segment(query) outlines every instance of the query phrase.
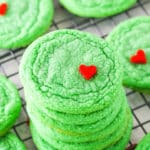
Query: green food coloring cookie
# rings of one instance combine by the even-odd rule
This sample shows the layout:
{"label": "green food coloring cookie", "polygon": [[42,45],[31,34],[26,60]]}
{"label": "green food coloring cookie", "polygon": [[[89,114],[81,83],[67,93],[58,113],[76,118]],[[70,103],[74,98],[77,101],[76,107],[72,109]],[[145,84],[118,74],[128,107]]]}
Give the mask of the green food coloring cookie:
{"label": "green food coloring cookie", "polygon": [[[50,33],[40,38],[31,44],[27,49],[23,57],[20,68],[20,75],[23,85],[25,89],[25,93],[28,93],[29,87],[32,89],[32,93],[33,97],[36,101],[37,105],[42,107],[48,110],[52,110],[66,113],[75,114],[85,114],[97,111],[103,109],[109,105],[115,99],[118,94],[116,89],[120,88],[121,78],[121,69],[119,69],[119,65],[118,60],[111,48],[105,41],[101,39],[90,34],[74,30],[59,30]],[[92,75],[94,73],[90,80],[86,80],[84,76]],[[95,68],[92,68],[93,65],[97,70],[96,75],[94,71]],[[86,70],[90,70],[90,74],[86,74]],[[81,68],[82,64],[86,65],[85,68]],[[83,72],[81,74],[79,70]]]}
{"label": "green food coloring cookie", "polygon": [[[132,123],[131,114],[128,110],[127,120],[125,122],[123,131],[119,131],[112,134],[107,139],[103,140],[99,140],[92,142],[77,143],[69,142],[63,142],[59,140],[57,141],[51,138],[50,140],[50,136],[46,139],[40,141],[41,143],[42,144],[45,140],[45,144],[48,145],[50,145],[56,149],[63,149],[63,150],[67,149],[78,150],[82,150],[84,149],[89,150],[93,149],[95,150],[104,149],[108,149],[113,147],[118,148],[120,147],[118,141],[122,141],[120,140],[125,136],[124,142],[121,143],[122,148],[124,146],[125,148],[125,143],[126,145],[131,131]],[[34,128],[32,124],[31,125],[31,131],[33,135],[33,139],[35,139],[34,134],[36,137],[35,133],[36,131],[36,135],[37,133],[42,140],[41,135],[42,133]],[[37,145],[39,145],[38,143]]]}
{"label": "green food coloring cookie", "polygon": [[131,7],[132,5],[136,3],[136,0],[87,0],[89,1],[83,0],[60,0],[60,3],[70,12],[76,15],[83,17],[95,17],[93,18],[105,17],[114,15],[124,11]]}
{"label": "green food coloring cookie", "polygon": [[[37,130],[41,132],[41,136],[45,139],[49,139],[48,138],[50,134],[53,139],[60,140],[66,142],[85,142],[99,140],[104,140],[105,138],[109,138],[107,137],[114,132],[119,131],[125,130],[124,129],[124,125],[126,121],[126,117],[123,117],[125,112],[121,110],[120,111],[114,120],[108,124],[105,128],[99,127],[96,132],[80,134],[78,132],[78,134],[72,131],[72,132],[67,131],[63,131],[62,129],[50,126],[51,125],[46,124],[46,122],[39,121],[39,117],[38,119],[35,115],[33,116],[32,117],[30,112],[30,118],[32,121],[32,123]],[[102,122],[105,121],[105,118],[101,120],[98,122]],[[90,129],[90,126],[93,126],[93,124],[88,124],[87,127],[89,126]],[[80,128],[83,128],[81,125]],[[73,126],[74,128],[77,126]],[[79,127],[80,126],[76,127],[79,128]]]}
{"label": "green food coloring cookie", "polygon": [[26,150],[25,145],[19,140],[17,136],[11,133],[9,133],[3,137],[0,137],[0,150]]}
{"label": "green food coloring cookie", "polygon": [[149,91],[150,89],[150,73],[149,69],[150,65],[150,41],[149,43],[150,35],[150,17],[146,17],[142,16],[144,17],[139,17],[128,20],[122,23],[116,27],[108,37],[107,40],[115,51],[117,51],[120,58],[120,62],[123,67],[124,71],[123,80],[123,84],[128,87],[141,91]]}
{"label": "green food coloring cookie", "polygon": [[36,145],[36,147],[40,150],[40,149],[45,150],[57,150],[57,149],[53,147],[43,139],[42,139],[32,125],[32,127],[31,127],[30,125],[30,128],[32,135],[33,140]]}
{"label": "green food coloring cookie", "polygon": [[137,150],[150,150],[150,133],[148,133],[140,142],[136,148],[134,149]]}
{"label": "green food coloring cookie", "polygon": [[[38,149],[47,150],[57,150],[57,149],[53,147],[47,142],[39,136],[39,135],[32,126],[32,129],[31,129],[33,137],[34,143],[36,143],[36,147],[37,145]],[[132,127],[130,126],[129,128],[122,138],[118,141],[117,142],[116,144],[108,148],[105,148],[105,150],[121,150],[125,149],[126,144],[127,145],[129,137],[130,137]]]}
{"label": "green food coloring cookie", "polygon": [[23,3],[19,0],[0,0],[0,6],[3,5],[5,6],[1,7],[0,8],[0,48],[3,49],[14,49],[24,47],[33,42],[36,38],[40,36],[47,31],[52,21],[53,11],[53,9],[52,0],[23,0]]}
{"label": "green food coloring cookie", "polygon": [[[38,105],[35,101],[34,97],[29,92],[27,96],[27,92],[25,95],[28,107],[31,111],[33,109],[34,113],[36,110],[37,115],[40,116],[39,113],[42,113],[47,123],[46,118],[49,120],[49,118],[51,118],[59,122],[67,124],[78,125],[84,125],[94,123],[102,119],[102,118],[106,118],[108,116],[113,118],[113,115],[115,118],[115,116],[118,112],[123,102],[119,99],[123,99],[123,98],[125,95],[124,91],[120,92],[117,98],[113,101],[106,107],[103,109],[102,110],[91,113],[83,114],[75,114],[63,113],[58,111],[50,110],[45,109],[39,106]],[[117,105],[117,109],[116,107]]]}
{"label": "green food coloring cookie", "polygon": [[[102,118],[101,118],[95,122],[94,122],[90,124],[77,125],[71,124],[62,123],[51,118],[46,114],[45,114],[38,109],[35,110],[32,106],[27,106],[28,113],[31,119],[31,120],[35,120],[32,122],[35,122],[39,120],[41,123],[49,128],[53,129],[59,132],[60,129],[60,133],[71,135],[77,135],[82,136],[86,135],[86,136],[91,134],[95,134],[95,132],[99,132],[103,129],[104,129],[111,124],[109,123],[115,122],[116,125],[115,117],[116,118],[119,120],[121,120],[117,118],[121,118],[123,120],[126,113],[125,114],[126,104],[126,100],[125,95],[121,97],[124,99],[118,98],[118,101],[122,101],[122,106],[120,107],[119,108],[116,104],[116,109],[106,116]],[[101,113],[103,113],[102,111]],[[119,113],[121,114],[118,114]],[[67,117],[67,114],[66,115]]]}
{"label": "green food coloring cookie", "polygon": [[4,77],[0,75],[0,136],[3,136],[12,126],[15,122],[17,118],[18,117],[21,110],[21,102],[19,94],[15,86],[9,81]]}

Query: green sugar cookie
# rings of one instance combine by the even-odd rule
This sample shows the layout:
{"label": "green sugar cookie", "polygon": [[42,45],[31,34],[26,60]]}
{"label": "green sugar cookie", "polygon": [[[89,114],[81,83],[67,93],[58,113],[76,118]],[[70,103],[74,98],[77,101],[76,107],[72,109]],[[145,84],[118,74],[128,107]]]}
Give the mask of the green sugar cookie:
{"label": "green sugar cookie", "polygon": [[[101,118],[95,122],[94,122],[90,124],[77,125],[75,124],[68,124],[60,122],[51,118],[46,114],[45,114],[39,110],[41,109],[34,108],[30,105],[27,105],[27,110],[30,118],[36,122],[36,119],[38,122],[38,120],[44,125],[48,127],[46,128],[50,128],[55,130],[59,132],[60,129],[63,135],[63,133],[64,133],[72,135],[89,135],[89,134],[97,132],[102,130],[103,129],[115,120],[115,119],[118,115],[119,117],[118,113],[121,113],[122,120],[123,119],[125,118],[123,117],[125,114],[126,99],[124,93],[119,97],[118,96],[118,101],[121,101],[122,106],[120,107],[119,108],[117,104],[115,110],[113,111],[109,114],[102,118]],[[103,113],[103,111],[100,112]],[[67,117],[67,114],[66,115]]]}
{"label": "green sugar cookie", "polygon": [[[93,149],[95,150],[104,149],[108,148],[109,150],[109,147],[112,147],[112,145],[115,145],[115,147],[118,147],[119,145],[116,146],[115,144],[120,140],[121,140],[123,136],[127,134],[128,136],[127,135],[126,140],[125,144],[126,143],[128,138],[129,138],[129,134],[131,131],[132,122],[131,115],[130,111],[128,111],[128,117],[127,117],[124,125],[124,129],[116,132],[110,135],[109,138],[105,139],[98,140],[93,142],[76,143],[73,143],[63,142],[59,140],[60,141],[57,141],[51,138],[50,136],[46,139],[44,139],[48,144],[57,149],[61,149],[64,150],[68,149],[75,150],[89,150]],[[34,137],[34,133],[32,132],[35,132],[36,131],[40,138],[42,133],[41,132],[36,130],[31,123],[31,129],[32,135],[33,133],[33,139]]]}
{"label": "green sugar cookie", "polygon": [[122,138],[118,141],[116,141],[118,142],[107,149],[106,147],[106,150],[124,150],[126,147],[129,141],[131,135],[132,129],[132,124],[130,124],[127,130],[124,134]]}
{"label": "green sugar cookie", "polygon": [[19,94],[15,86],[9,81],[4,77],[0,75],[0,136],[3,136],[12,126],[15,122],[17,118],[18,117],[21,110],[21,102]]}
{"label": "green sugar cookie", "polygon": [[[101,120],[105,118],[107,118],[107,121],[112,121],[116,116],[120,110],[121,109],[121,105],[125,102],[122,101],[122,99],[126,99],[124,90],[123,90],[121,86],[119,91],[118,89],[118,96],[114,101],[114,102],[109,105],[109,106],[102,110],[94,112],[95,113],[86,114],[82,115],[78,114],[69,114],[67,113],[55,112],[51,110],[47,111],[43,108],[39,106],[35,103],[35,100],[31,94],[27,94],[30,96],[25,95],[27,103],[28,108],[32,111],[33,111],[33,115],[34,114],[44,122],[48,123],[49,121],[49,124],[54,124],[54,122],[58,122],[57,121],[63,124],[74,125],[78,125],[78,126],[82,125],[95,124]],[[105,123],[105,122],[100,122],[102,123],[97,126],[101,126],[103,124],[107,125]],[[71,129],[72,131],[72,126]],[[106,119],[104,120],[106,121]],[[50,118],[52,119],[49,119]],[[54,120],[56,121],[53,121]],[[75,122],[76,121],[78,122]]]}
{"label": "green sugar cookie", "polygon": [[11,133],[6,134],[4,137],[0,137],[0,150],[26,150],[25,145],[19,140],[17,136]]}
{"label": "green sugar cookie", "polygon": [[150,41],[149,43],[150,35],[150,17],[146,17],[142,16],[144,17],[139,17],[128,20],[122,23],[116,27],[108,37],[107,40],[115,51],[117,51],[120,58],[120,62],[123,67],[124,71],[123,80],[123,84],[128,87],[132,88],[136,90],[145,91],[149,91],[150,89],[150,73],[149,69],[150,65]]}
{"label": "green sugar cookie", "polygon": [[1,24],[0,31],[0,48],[3,49],[14,49],[24,47],[31,43],[33,41],[47,31],[52,21],[53,11],[53,9],[52,0],[23,0],[23,3],[19,0],[0,0],[0,5],[4,5],[5,4],[4,12],[2,14],[2,9],[0,6],[0,26]]}
{"label": "green sugar cookie", "polygon": [[124,11],[131,7],[132,5],[136,3],[136,0],[87,0],[89,1],[83,0],[59,0],[62,5],[70,12],[76,15],[83,17],[95,17],[93,18],[105,17],[114,15]]}
{"label": "green sugar cookie", "polygon": [[[109,105],[117,97],[118,93],[116,92],[119,87],[120,89],[121,77],[121,69],[118,69],[119,65],[118,60],[114,53],[107,43],[103,40],[90,34],[74,30],[59,30],[50,33],[40,38],[34,42],[29,46],[24,54],[21,64],[20,69],[20,77],[26,92],[28,88],[32,89],[32,94],[35,99],[38,106],[41,106],[48,110],[54,110],[56,111],[74,114],[85,114],[97,111],[103,109]],[[90,69],[90,75],[92,75],[90,80],[86,80],[84,76],[86,73],[86,69]],[[83,64],[87,66],[84,68],[80,68]],[[83,70],[85,74],[81,73]]]}
{"label": "green sugar cookie", "polygon": [[[36,110],[36,112],[42,113],[46,115],[48,117],[46,118],[51,118],[62,123],[68,124],[81,125],[94,123],[103,118],[107,116],[115,116],[115,114],[117,114],[122,104],[122,101],[119,99],[122,99],[125,94],[121,92],[119,94],[118,98],[117,98],[105,108],[99,111],[97,111],[92,113],[84,114],[74,114],[64,113],[57,111],[51,110],[47,110],[37,105],[37,103],[35,103],[35,100],[33,96],[29,93],[27,97],[27,91],[25,95],[28,107],[32,110],[32,109]],[[122,97],[119,96],[122,95]],[[117,105],[117,110],[116,108]]]}
{"label": "green sugar cookie", "polygon": [[36,131],[33,126],[30,125],[30,129],[34,143],[35,143],[37,148],[40,150],[57,150],[57,149],[53,147],[43,139],[40,137]]}
{"label": "green sugar cookie", "polygon": [[[29,116],[32,119],[35,115],[35,119],[36,118],[41,121],[48,125],[50,128],[59,129],[63,131],[61,132],[69,132],[71,136],[72,134],[77,134],[82,135],[86,134],[87,135],[91,133],[94,133],[103,129],[107,126],[115,119],[119,112],[122,112],[122,115],[124,119],[126,106],[123,102],[124,105],[120,107],[117,107],[117,104],[115,110],[111,113],[106,116],[105,117],[98,120],[97,121],[90,124],[77,125],[71,124],[62,123],[51,118],[47,114],[43,114],[45,113],[39,110],[41,109],[32,109],[32,106],[28,106],[27,108]],[[122,101],[122,100],[127,101],[126,100],[124,93],[123,94],[120,88],[120,92],[121,94],[119,96],[121,95],[123,97],[118,97],[118,102],[119,100]],[[103,113],[102,111],[101,113]]]}
{"label": "green sugar cookie", "polygon": [[[47,124],[43,122],[40,122],[38,118],[37,119],[35,115],[33,116],[32,117],[30,113],[30,118],[32,122],[32,123],[36,129],[37,130],[41,132],[41,137],[45,138],[43,139],[48,139],[49,135],[54,139],[59,140],[66,142],[85,142],[98,140],[106,138],[108,138],[108,136],[114,132],[116,132],[116,130],[121,131],[123,130],[124,125],[126,121],[126,117],[121,117],[124,116],[124,111],[120,111],[114,120],[107,125],[106,127],[102,129],[100,128],[97,132],[91,133],[78,134],[65,131],[65,132],[60,129],[54,128]],[[103,122],[103,120],[100,120],[100,122]],[[93,126],[91,125],[89,124],[89,126]],[[79,127],[82,128],[82,126]],[[125,106],[125,103],[124,104]]]}
{"label": "green sugar cookie", "polygon": [[150,133],[148,133],[140,142],[135,149],[136,150],[150,150]]}
{"label": "green sugar cookie", "polygon": [[[37,149],[48,150],[56,150],[56,148],[52,147],[50,144],[40,137],[33,127],[32,126],[31,130],[33,137],[34,142],[35,142],[37,147],[39,148]],[[108,148],[105,148],[105,150],[121,150],[125,149],[126,144],[127,145],[129,137],[130,137],[132,127],[131,125],[123,137],[118,141],[117,142],[116,144]],[[82,150],[84,150],[83,148]]]}

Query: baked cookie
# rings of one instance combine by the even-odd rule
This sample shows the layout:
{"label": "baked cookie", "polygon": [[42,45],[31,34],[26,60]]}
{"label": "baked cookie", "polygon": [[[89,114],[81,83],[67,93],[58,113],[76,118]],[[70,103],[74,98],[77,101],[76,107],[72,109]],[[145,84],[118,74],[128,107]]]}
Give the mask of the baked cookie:
{"label": "baked cookie", "polygon": [[143,17],[139,17],[128,20],[122,23],[115,28],[110,34],[107,38],[107,40],[112,46],[115,52],[116,50],[120,58],[120,62],[123,67],[124,71],[123,80],[123,84],[128,87],[141,91],[149,91],[150,87],[150,73],[149,69],[150,65],[150,41],[149,43],[150,35],[150,17],[146,17],[142,16]]}
{"label": "baked cookie", "polygon": [[[26,91],[26,100],[27,104],[30,108],[33,111],[38,113],[38,116],[43,116],[40,114],[43,114],[49,121],[49,118],[53,118],[52,119],[57,121],[61,123],[67,124],[82,125],[91,124],[96,122],[100,120],[100,119],[107,118],[109,116],[111,116],[111,119],[115,118],[119,111],[123,102],[122,100],[124,96],[120,91],[120,93],[117,99],[116,99],[105,108],[99,111],[93,112],[94,113],[82,114],[72,114],[66,113],[68,114],[62,112],[51,110],[49,110],[49,111],[43,108],[39,107],[37,103],[35,103],[35,100],[31,94],[28,94],[28,96]],[[117,105],[118,109],[116,109],[116,107]],[[121,94],[122,96],[122,97],[120,96]]]}
{"label": "baked cookie", "polygon": [[34,128],[32,124],[30,125],[30,129],[33,139],[34,143],[36,143],[36,147],[40,150],[40,149],[45,150],[58,150],[50,145],[50,144],[40,137],[40,136],[37,132],[35,128]]}
{"label": "baked cookie", "polygon": [[[105,110],[100,111],[102,115],[104,112],[104,116],[98,119],[91,123],[75,124],[68,120],[71,118],[70,114],[66,114],[65,118],[62,114],[62,118],[63,116],[65,121],[61,122],[58,120],[53,119],[49,114],[50,113],[51,115],[51,111],[47,112],[41,111],[41,109],[36,107],[33,106],[35,106],[34,103],[30,103],[31,101],[32,100],[28,100],[27,103],[27,107],[28,113],[32,121],[36,124],[37,124],[37,128],[43,128],[39,126],[42,126],[44,123],[45,127],[42,132],[43,134],[45,130],[47,133],[44,134],[48,134],[48,131],[49,129],[46,129],[46,125],[47,127],[47,128],[51,127],[51,128],[50,131],[50,132],[54,132],[53,131],[51,131],[52,128],[56,133],[57,134],[57,131],[61,130],[60,135],[61,133],[63,134],[67,133],[69,137],[69,135],[83,136],[83,140],[87,138],[92,140],[93,139],[89,136],[92,135],[97,134],[97,137],[96,135],[92,138],[97,138],[98,134],[98,132],[100,132],[108,126],[108,125],[117,123],[116,122],[116,120],[120,121],[120,125],[122,121],[123,122],[124,122],[124,118],[121,117],[125,115],[125,109],[127,109],[123,106],[126,105],[126,98],[124,93],[120,92],[120,96],[119,94],[118,97],[117,101],[119,105],[118,106],[116,102],[117,110],[115,107],[110,113],[108,107],[108,112],[106,116],[105,114]],[[114,126],[111,127],[113,128],[111,131],[115,130],[117,126],[119,123]],[[94,116],[98,114],[93,114],[93,118],[96,117]],[[39,122],[40,120],[42,123],[41,125]],[[80,142],[82,139],[82,137],[80,137]],[[104,134],[106,135],[106,130]],[[88,114],[84,115],[86,116],[87,115],[88,117]],[[84,137],[85,136],[87,136],[88,134],[88,137]],[[67,116],[69,116],[68,118],[67,120]],[[66,137],[62,137],[62,139],[64,138]],[[79,139],[75,139],[73,140],[77,140]],[[80,118],[80,115],[76,115],[79,116]],[[83,121],[84,123],[84,118]],[[82,125],[82,129],[81,127]]]}
{"label": "baked cookie", "polygon": [[[33,136],[34,144],[35,142],[38,149],[47,150],[55,150],[57,149],[51,146],[53,145],[51,145],[43,139],[42,139],[34,127],[31,125],[31,131]],[[123,150],[128,141],[128,140],[130,136],[131,128],[131,126],[129,131],[128,129],[125,135],[123,135],[123,136],[116,144],[110,147],[105,149],[106,150]]]}
{"label": "baked cookie", "polygon": [[135,149],[136,150],[150,150],[150,133],[148,133],[140,142]]}
{"label": "baked cookie", "polygon": [[110,16],[117,14],[126,10],[136,3],[136,0],[112,0],[87,0],[89,1],[83,0],[59,0],[62,5],[70,12],[76,15],[83,17],[87,17],[100,18]]}
{"label": "baked cookie", "polygon": [[[45,142],[52,147],[63,150],[70,149],[72,150],[77,149],[85,149],[89,150],[109,148],[115,146],[119,146],[118,141],[122,141],[123,136],[126,135],[123,148],[127,143],[132,125],[132,118],[131,113],[127,104],[125,94],[122,88],[122,82],[121,74],[122,70],[119,66],[117,57],[107,42],[90,34],[74,30],[57,30],[46,35],[40,38],[30,45],[24,55],[20,67],[20,76],[24,87],[28,113],[31,120],[31,131],[33,127],[39,136],[40,141],[37,146],[41,145]],[[75,123],[75,120],[78,116],[77,123]]]}
{"label": "baked cookie", "polygon": [[[114,132],[118,129],[118,130],[122,128],[123,130],[123,126],[126,121],[126,118],[122,118],[124,117],[121,117],[126,115],[126,111],[125,107],[122,106],[119,110],[119,111],[115,117],[112,117],[114,119],[110,119],[111,117],[107,116],[98,120],[95,122],[91,124],[82,125],[64,124],[50,118],[43,114],[38,114],[41,113],[41,112],[33,110],[31,106],[29,104],[27,108],[28,112],[28,113],[35,127],[38,131],[40,128],[40,130],[45,138],[46,138],[46,136],[50,135],[55,139],[70,142],[84,142],[93,141],[102,138],[106,137],[110,134]],[[125,99],[120,100],[123,101],[125,101]],[[123,103],[121,104],[125,105],[125,103]],[[72,138],[74,135],[74,139]],[[122,123],[122,127],[121,125]]]}
{"label": "baked cookie", "polygon": [[[112,140],[114,142],[115,142],[115,138],[113,138],[113,137],[117,136],[116,134],[116,130],[118,130],[117,134],[119,138],[124,132],[125,129],[127,129],[125,123],[127,123],[127,120],[129,120],[129,116],[126,111],[124,112],[120,111],[120,115],[119,113],[114,120],[104,128],[100,128],[99,130],[97,126],[97,131],[90,133],[88,131],[83,133],[81,131],[81,133],[73,131],[72,132],[70,131],[64,130],[64,129],[49,125],[49,124],[44,122],[35,116],[31,115],[31,113],[29,114],[34,126],[37,130],[42,129],[40,130],[41,134],[41,138],[42,137],[45,139],[49,139],[49,135],[51,135],[51,138],[65,142],[82,143],[84,142],[101,141],[101,142],[106,140],[110,134],[112,137]],[[89,127],[94,125],[92,124],[90,124],[86,126]],[[124,115],[126,115],[125,119],[121,117]],[[109,145],[105,143],[107,142],[104,143],[107,145]],[[74,126],[73,126],[74,128],[76,127]],[[101,121],[103,121],[102,119]],[[38,123],[40,124],[37,124]]]}
{"label": "baked cookie", "polygon": [[16,88],[13,84],[4,77],[0,75],[0,136],[3,136],[12,126],[15,122],[17,118],[18,117],[21,110],[21,102],[20,97]]}
{"label": "baked cookie", "polygon": [[53,11],[53,9],[52,0],[24,0],[23,4],[20,0],[0,0],[0,26],[1,24],[0,31],[0,48],[3,49],[14,49],[24,47],[31,43],[33,41],[47,31],[52,21]]}
{"label": "baked cookie", "polygon": [[[31,126],[31,132],[33,136],[33,138],[35,142],[39,148],[43,146],[43,144],[47,146],[50,146],[52,150],[55,149],[60,149],[64,150],[68,149],[75,150],[82,150],[84,149],[89,150],[93,149],[96,150],[100,149],[100,150],[104,149],[109,150],[117,150],[124,149],[128,142],[131,133],[132,127],[132,123],[131,115],[129,112],[129,119],[127,123],[126,121],[126,125],[125,128],[121,131],[122,130],[117,130],[120,132],[116,132],[112,134],[110,134],[109,138],[103,139],[103,138],[99,140],[84,142],[78,143],[80,142],[62,142],[64,141],[54,139],[50,136],[46,138],[42,138],[42,132],[41,132],[34,127],[32,123],[31,122],[30,128]],[[37,134],[39,137],[37,140]],[[37,141],[38,140],[39,140],[38,144]]]}
{"label": "baked cookie", "polygon": [[[117,89],[120,89],[121,75],[119,67],[118,60],[116,59],[112,50],[106,42],[90,34],[74,30],[59,30],[50,33],[37,40],[32,44],[28,48],[24,54],[20,67],[20,77],[25,89],[25,93],[31,93],[30,87],[32,87],[32,97],[34,98],[39,97],[36,101],[38,106],[42,106],[48,110],[53,110],[66,113],[75,114],[85,114],[93,112],[102,110],[110,104],[116,99]],[[91,80],[87,81],[81,74],[78,70],[81,64],[85,64],[89,70],[90,75],[92,70],[88,67],[91,65],[95,65],[98,71],[96,75],[91,77]],[[85,70],[84,70],[86,75],[86,68]],[[102,95],[99,98],[98,95]]]}
{"label": "baked cookie", "polygon": [[19,140],[17,136],[11,133],[6,134],[4,137],[0,137],[0,149],[3,150],[26,150],[25,145]]}

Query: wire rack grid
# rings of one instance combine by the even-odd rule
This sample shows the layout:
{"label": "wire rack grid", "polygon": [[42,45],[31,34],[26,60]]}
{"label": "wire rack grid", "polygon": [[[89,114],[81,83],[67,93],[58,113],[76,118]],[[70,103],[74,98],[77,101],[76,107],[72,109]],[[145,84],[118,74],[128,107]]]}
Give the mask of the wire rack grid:
{"label": "wire rack grid", "polygon": [[[78,29],[83,31],[87,31],[97,35],[100,37],[105,38],[114,27],[119,23],[130,18],[137,16],[146,16],[150,15],[150,0],[138,0],[136,5],[127,11],[118,15],[111,17],[103,19],[82,18],[72,15],[62,8],[59,4],[57,0],[54,0],[55,6],[55,14],[53,22],[53,25],[51,26],[49,31],[51,31],[60,29],[65,28],[69,28]],[[20,61],[22,56],[25,49],[18,49],[14,51],[7,50],[9,51],[0,51],[0,73],[4,75],[10,79],[13,83],[15,83],[19,91],[22,98],[22,109],[21,114],[19,118],[13,127],[12,131],[24,142],[27,147],[28,150],[36,150],[36,148],[33,143],[28,124],[28,117],[25,106],[26,106],[24,95],[23,88],[19,79],[18,70]],[[148,132],[150,132],[150,95],[141,93],[139,93],[130,89],[126,89],[126,93],[128,101],[132,109],[133,114],[134,118],[134,123],[132,135],[131,139],[129,144],[138,143],[139,140]]]}

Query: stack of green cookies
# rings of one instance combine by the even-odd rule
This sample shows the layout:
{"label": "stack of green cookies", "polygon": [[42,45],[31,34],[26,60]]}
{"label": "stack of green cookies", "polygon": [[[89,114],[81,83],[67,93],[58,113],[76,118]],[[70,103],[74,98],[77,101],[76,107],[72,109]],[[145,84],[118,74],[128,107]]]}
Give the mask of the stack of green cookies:
{"label": "stack of green cookies", "polygon": [[53,150],[57,149],[62,150],[124,150],[125,147],[129,140],[132,126],[132,118],[130,110],[126,100],[125,94],[122,88],[121,83],[122,71],[119,66],[117,58],[109,45],[104,41],[90,34],[74,30],[59,30],[46,35],[40,38],[31,44],[26,51],[23,57],[20,68],[20,76],[24,87],[27,104],[27,109],[31,122],[30,124],[31,130],[35,143],[40,150]]}

